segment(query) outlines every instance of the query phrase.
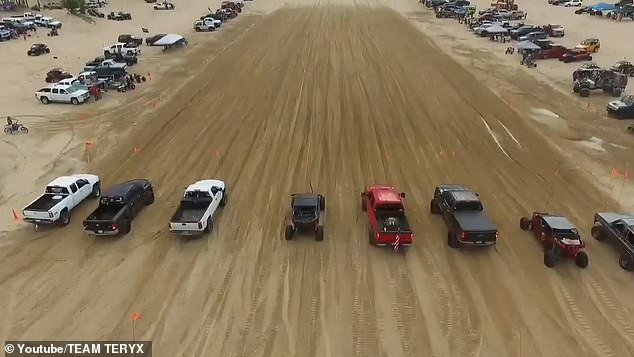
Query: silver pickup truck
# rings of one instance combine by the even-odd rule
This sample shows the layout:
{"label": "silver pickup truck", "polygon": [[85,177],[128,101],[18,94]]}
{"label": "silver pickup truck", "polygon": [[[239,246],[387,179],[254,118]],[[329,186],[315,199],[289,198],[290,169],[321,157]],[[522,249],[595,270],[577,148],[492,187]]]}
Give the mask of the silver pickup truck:
{"label": "silver pickup truck", "polygon": [[100,196],[101,192],[100,187],[100,179],[98,176],[89,174],[77,174],[75,175],[65,176],[59,177],[48,184],[45,189],[45,193],[29,204],[22,210],[23,218],[25,222],[31,223],[38,227],[43,224],[50,224],[67,225],[70,221],[70,212],[88,197],[96,198]]}

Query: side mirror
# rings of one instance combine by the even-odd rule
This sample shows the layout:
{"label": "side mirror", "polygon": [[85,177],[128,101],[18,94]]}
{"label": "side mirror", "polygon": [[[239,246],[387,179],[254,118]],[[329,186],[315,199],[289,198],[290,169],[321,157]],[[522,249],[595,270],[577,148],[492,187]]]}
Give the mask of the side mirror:
{"label": "side mirror", "polygon": [[362,198],[364,198],[366,194],[365,192],[362,192],[361,195]]}
{"label": "side mirror", "polygon": [[476,196],[479,197],[479,193],[475,193]]}
{"label": "side mirror", "polygon": [[405,198],[405,193],[403,192],[401,192],[400,195],[401,198]]}

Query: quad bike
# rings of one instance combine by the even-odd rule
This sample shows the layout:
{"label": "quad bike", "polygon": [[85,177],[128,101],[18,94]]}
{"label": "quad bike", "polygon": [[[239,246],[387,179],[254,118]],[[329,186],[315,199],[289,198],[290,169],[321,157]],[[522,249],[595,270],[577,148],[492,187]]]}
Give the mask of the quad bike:
{"label": "quad bike", "polygon": [[524,56],[520,62],[520,65],[525,65],[529,68],[533,68],[537,67],[537,64],[532,57],[533,56],[526,56],[525,58]]}

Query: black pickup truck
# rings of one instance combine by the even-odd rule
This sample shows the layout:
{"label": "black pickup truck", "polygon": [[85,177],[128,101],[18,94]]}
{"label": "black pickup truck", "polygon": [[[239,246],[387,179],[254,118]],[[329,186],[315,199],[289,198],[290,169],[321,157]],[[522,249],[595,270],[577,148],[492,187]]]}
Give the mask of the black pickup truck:
{"label": "black pickup truck", "polygon": [[634,271],[634,216],[625,214],[609,212],[597,212],[594,216],[594,224],[591,230],[591,234],[596,240],[601,241],[610,240],[618,244],[623,251],[623,253],[619,259],[619,265],[625,270],[630,271]]}
{"label": "black pickup truck", "polygon": [[434,192],[434,196],[430,203],[430,210],[432,214],[438,215],[442,215],[448,229],[447,240],[449,246],[453,248],[458,248],[468,246],[491,246],[497,244],[498,230],[494,223],[488,218],[484,212],[484,208],[480,200],[478,195],[462,185],[452,184],[444,184],[436,187]]}
{"label": "black pickup truck", "polygon": [[149,180],[141,179],[137,179],[117,184],[109,188],[107,192],[102,195],[98,208],[89,215],[83,222],[84,229],[91,235],[124,235],[130,232],[131,226],[131,222],[144,206],[151,205],[154,201],[154,194],[152,185]]}

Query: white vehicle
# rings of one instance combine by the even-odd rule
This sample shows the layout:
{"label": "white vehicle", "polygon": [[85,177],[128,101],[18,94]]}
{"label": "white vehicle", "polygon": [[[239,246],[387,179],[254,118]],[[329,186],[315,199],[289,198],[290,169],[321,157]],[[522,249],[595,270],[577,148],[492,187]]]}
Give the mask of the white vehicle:
{"label": "white vehicle", "polygon": [[170,231],[177,234],[186,235],[197,235],[213,231],[213,216],[219,206],[223,207],[226,205],[228,197],[226,185],[223,181],[212,179],[208,179],[199,181],[187,187],[181,200],[179,207],[173,215],[170,221],[169,226]]}
{"label": "white vehicle", "polygon": [[213,23],[202,21],[204,20],[199,20],[195,22],[193,27],[196,32],[210,32],[215,31],[215,27]]}
{"label": "white vehicle", "polygon": [[167,2],[158,2],[153,5],[153,9],[156,10],[174,10],[174,4]]}
{"label": "white vehicle", "polygon": [[116,43],[109,46],[103,48],[104,56],[114,55],[119,53],[131,56],[137,56],[141,54],[141,49],[137,47],[131,47],[132,45],[124,43]]}
{"label": "white vehicle", "polygon": [[563,5],[566,7],[581,7],[582,5],[582,0],[572,0],[567,2]]}
{"label": "white vehicle", "polygon": [[59,21],[57,21],[50,17],[40,17],[39,19],[35,19],[34,22],[37,25],[41,27],[52,28],[56,28],[58,29],[62,27],[62,23]]}
{"label": "white vehicle", "polygon": [[21,211],[25,222],[33,223],[37,227],[42,224],[52,224],[67,225],[70,221],[70,212],[83,201],[88,197],[97,198],[101,195],[100,184],[100,179],[98,176],[89,174],[77,174],[75,175],[59,177],[48,184],[45,189],[45,193],[29,204]]}
{"label": "white vehicle", "polygon": [[24,20],[29,21],[34,21],[43,17],[43,16],[44,15],[30,12],[25,12],[22,17]]}
{"label": "white vehicle", "polygon": [[215,19],[211,17],[207,17],[202,19],[203,22],[212,24],[216,29],[220,27],[223,21]]}
{"label": "white vehicle", "polygon": [[90,96],[89,92],[87,90],[71,85],[55,85],[47,87],[38,90],[35,94],[36,98],[44,104],[48,104],[52,102],[69,103],[76,105],[83,103],[89,100]]}

